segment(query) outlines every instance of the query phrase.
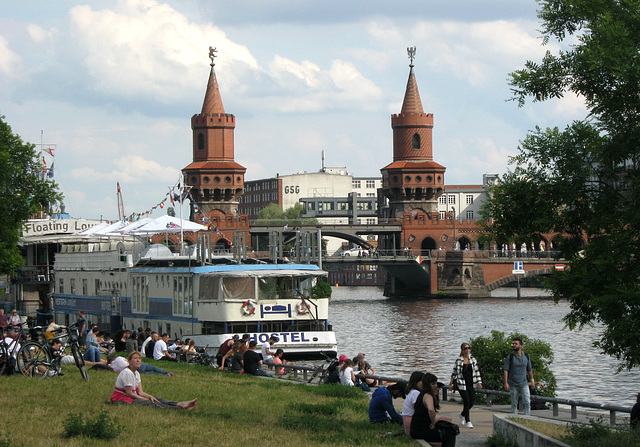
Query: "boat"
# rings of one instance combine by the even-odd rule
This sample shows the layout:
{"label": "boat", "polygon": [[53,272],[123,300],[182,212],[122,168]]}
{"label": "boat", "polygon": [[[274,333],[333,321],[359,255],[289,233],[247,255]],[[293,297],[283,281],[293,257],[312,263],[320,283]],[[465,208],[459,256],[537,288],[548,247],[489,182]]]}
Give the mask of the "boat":
{"label": "boat", "polygon": [[88,320],[111,330],[145,328],[177,338],[192,338],[200,346],[215,352],[224,341],[238,335],[247,334],[260,345],[274,335],[279,339],[273,348],[282,348],[288,358],[319,358],[324,354],[335,357],[337,350],[336,337],[328,321],[329,298],[314,297],[313,288],[319,281],[326,281],[327,273],[312,264],[274,264],[251,260],[240,263],[224,253],[217,255],[196,247],[183,256],[173,253],[164,245],[147,243],[145,239],[130,235],[104,236],[91,234],[63,243],[55,257],[53,304],[56,323],[67,324],[73,320],[79,310],[83,310]]}

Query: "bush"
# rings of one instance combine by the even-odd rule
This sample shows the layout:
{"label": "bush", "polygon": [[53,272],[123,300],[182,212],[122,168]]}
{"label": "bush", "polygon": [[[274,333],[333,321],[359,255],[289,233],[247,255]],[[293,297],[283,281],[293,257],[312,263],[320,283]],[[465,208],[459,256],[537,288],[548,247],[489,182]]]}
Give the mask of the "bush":
{"label": "bush", "polygon": [[503,375],[505,360],[512,351],[512,340],[517,337],[522,339],[524,352],[529,354],[534,374],[535,380],[545,384],[545,388],[540,391],[541,396],[554,397],[557,385],[555,376],[549,368],[554,357],[549,343],[536,339],[531,339],[525,335],[518,333],[513,333],[506,336],[503,332],[491,331],[491,337],[478,337],[470,340],[474,357],[477,359],[481,374],[484,388],[494,390],[503,390],[504,376]]}
{"label": "bush", "polygon": [[310,289],[310,294],[311,298],[330,298],[332,294],[332,290],[328,282],[323,279],[319,279],[315,285]]}
{"label": "bush", "polygon": [[589,420],[589,425],[579,424],[572,424],[569,428],[569,434],[561,440],[571,446],[590,447],[610,446],[623,447],[635,447],[640,446],[640,432],[630,429],[628,425],[612,427],[603,422],[602,418]]}
{"label": "bush", "polygon": [[114,439],[122,432],[124,427],[111,420],[107,412],[103,411],[93,419],[84,420],[81,414],[69,413],[67,417],[63,422],[63,426],[65,430],[64,436],[68,437],[83,436],[90,438],[101,439]]}

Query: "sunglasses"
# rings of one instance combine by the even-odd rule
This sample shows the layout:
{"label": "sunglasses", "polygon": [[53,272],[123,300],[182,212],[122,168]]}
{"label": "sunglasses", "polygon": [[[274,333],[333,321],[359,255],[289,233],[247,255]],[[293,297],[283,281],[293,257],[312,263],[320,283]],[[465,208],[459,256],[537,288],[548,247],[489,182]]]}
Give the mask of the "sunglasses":
{"label": "sunglasses", "polygon": [[470,350],[471,348],[469,345],[468,347],[464,347],[463,350]]}

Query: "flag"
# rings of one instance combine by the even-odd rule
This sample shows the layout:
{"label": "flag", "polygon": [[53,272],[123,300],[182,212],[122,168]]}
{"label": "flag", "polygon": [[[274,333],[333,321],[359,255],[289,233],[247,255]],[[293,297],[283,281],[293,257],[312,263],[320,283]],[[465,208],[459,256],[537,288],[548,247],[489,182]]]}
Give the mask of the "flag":
{"label": "flag", "polygon": [[53,162],[50,169],[49,168],[47,176],[50,178],[53,178],[54,176],[54,165],[55,163]]}
{"label": "flag", "polygon": [[54,156],[55,147],[47,147],[42,149],[48,153],[52,156]]}

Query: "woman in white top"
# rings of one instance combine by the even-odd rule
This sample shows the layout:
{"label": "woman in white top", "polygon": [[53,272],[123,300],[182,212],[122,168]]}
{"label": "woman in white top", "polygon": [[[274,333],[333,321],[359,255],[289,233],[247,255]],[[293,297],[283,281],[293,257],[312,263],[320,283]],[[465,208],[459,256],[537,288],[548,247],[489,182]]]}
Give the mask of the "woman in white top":
{"label": "woman in white top", "polygon": [[424,373],[420,371],[414,371],[411,375],[405,391],[406,397],[403,405],[403,409],[402,413],[404,430],[406,435],[410,437],[410,427],[414,412],[414,405],[422,390],[421,382],[424,375]]}
{"label": "woman in white top", "polygon": [[12,326],[20,326],[21,324],[21,320],[18,314],[16,309],[13,309],[11,314],[8,319],[9,325]]}
{"label": "woman in white top", "polygon": [[119,402],[134,403],[153,407],[164,408],[169,408],[187,410],[191,410],[195,409],[197,402],[197,398],[190,401],[181,402],[171,401],[149,395],[143,391],[140,376],[138,370],[142,362],[142,358],[139,352],[135,351],[129,355],[128,360],[129,365],[120,372],[116,380],[114,391],[110,399],[112,403]]}
{"label": "woman in white top", "polygon": [[344,363],[341,368],[340,377],[340,384],[354,387],[356,379],[353,370],[354,362],[348,358]]}

